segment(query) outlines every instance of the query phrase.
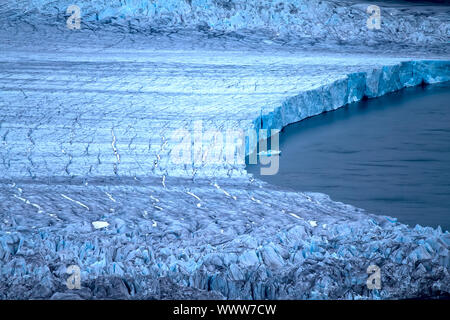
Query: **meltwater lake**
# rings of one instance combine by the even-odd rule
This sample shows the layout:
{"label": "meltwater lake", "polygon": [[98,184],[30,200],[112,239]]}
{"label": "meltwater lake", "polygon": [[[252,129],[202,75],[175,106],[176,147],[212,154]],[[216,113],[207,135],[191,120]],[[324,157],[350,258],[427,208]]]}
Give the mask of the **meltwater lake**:
{"label": "meltwater lake", "polygon": [[280,147],[281,153],[278,174],[270,176],[261,176],[259,165],[248,165],[246,169],[256,177],[272,184],[295,190],[319,192],[327,194],[334,200],[353,205],[372,213],[391,216],[413,227],[417,224],[434,227],[441,226],[443,230],[450,231],[450,82],[422,87],[409,88],[379,98],[366,100],[351,104],[337,110],[312,117],[286,127],[280,135]]}

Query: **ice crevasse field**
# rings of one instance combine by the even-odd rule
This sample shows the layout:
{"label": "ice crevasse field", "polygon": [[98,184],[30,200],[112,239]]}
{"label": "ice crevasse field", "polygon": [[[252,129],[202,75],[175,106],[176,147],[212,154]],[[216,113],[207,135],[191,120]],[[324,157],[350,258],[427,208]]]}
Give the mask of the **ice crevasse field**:
{"label": "ice crevasse field", "polygon": [[[0,3],[0,299],[108,299],[381,299],[449,297],[450,234],[437,227],[406,225],[393,217],[334,200],[324,193],[290,189],[263,181],[247,172],[245,164],[221,162],[213,165],[199,161],[180,165],[171,162],[171,153],[178,142],[172,134],[178,130],[196,130],[194,125],[200,121],[204,130],[279,129],[304,119],[367,98],[376,98],[407,87],[450,81],[449,42],[450,8],[436,4],[416,5],[400,1],[381,3],[381,29],[367,29],[367,4],[354,1],[270,1],[205,0],[199,1],[24,1]],[[366,286],[368,265],[377,265],[381,271],[381,289],[370,289]],[[69,5],[77,5],[81,11],[81,29],[72,30],[66,26]],[[81,289],[72,290],[66,286],[68,266],[77,266],[81,272]],[[256,141],[245,140],[247,152],[256,146]]]}

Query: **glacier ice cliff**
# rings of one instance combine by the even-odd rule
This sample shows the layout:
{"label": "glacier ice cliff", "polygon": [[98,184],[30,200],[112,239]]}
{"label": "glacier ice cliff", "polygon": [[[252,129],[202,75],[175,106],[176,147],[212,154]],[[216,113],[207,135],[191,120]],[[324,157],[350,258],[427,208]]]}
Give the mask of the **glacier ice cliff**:
{"label": "glacier ice cliff", "polygon": [[[79,1],[83,14],[82,30],[68,30],[65,26],[67,1],[23,1],[0,6],[1,43],[0,68],[0,299],[52,298],[57,299],[145,298],[312,299],[386,299],[449,296],[450,233],[428,227],[409,228],[390,217],[374,215],[334,200],[323,194],[289,192],[249,177],[243,164],[204,164],[174,165],[169,159],[175,143],[170,134],[179,129],[191,130],[195,121],[203,121],[203,129],[280,129],[286,125],[367,97],[372,98],[409,86],[450,80],[450,63],[448,57],[448,15],[435,8],[424,20],[413,8],[382,8],[387,14],[380,32],[365,29],[366,10],[358,5],[313,1],[265,2],[261,1],[184,1]],[[382,289],[368,291],[366,269],[371,263],[381,267]],[[77,264],[81,271],[81,290],[70,290],[66,285],[68,266]],[[248,140],[247,152],[255,147]]]}

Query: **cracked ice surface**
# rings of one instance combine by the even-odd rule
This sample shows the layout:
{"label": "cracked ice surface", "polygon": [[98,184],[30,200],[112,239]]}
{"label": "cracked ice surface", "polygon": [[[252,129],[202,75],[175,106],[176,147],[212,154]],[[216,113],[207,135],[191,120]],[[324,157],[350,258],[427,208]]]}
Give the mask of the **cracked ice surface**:
{"label": "cracked ice surface", "polygon": [[[262,54],[254,50],[242,51],[181,50],[159,50],[152,48],[134,51],[129,49],[76,48],[77,41],[84,41],[79,35],[73,39],[70,34],[50,51],[46,42],[42,50],[7,47],[0,67],[2,92],[1,102],[9,112],[2,114],[1,125],[3,178],[55,176],[112,176],[170,175],[191,177],[195,175],[243,175],[243,165],[218,165],[202,164],[187,166],[173,165],[170,152],[179,141],[172,136],[177,129],[192,131],[196,120],[202,120],[204,130],[217,130],[258,128],[280,128],[288,124],[360,99],[365,95],[372,97],[410,85],[448,79],[448,67],[445,62],[433,64],[429,71],[420,64],[399,63],[412,58],[386,57],[359,54],[350,58],[345,54],[317,56],[313,53],[300,53],[267,48]],[[139,37],[135,41],[153,40]]]}
{"label": "cracked ice surface", "polygon": [[[182,298],[214,297],[259,299],[270,298],[306,299],[317,298],[398,298],[446,295],[450,294],[449,257],[450,235],[438,229],[405,226],[388,217],[375,216],[354,207],[333,201],[323,194],[290,192],[263,183],[247,175],[241,164],[175,166],[169,159],[175,142],[170,139],[172,131],[182,128],[190,129],[195,120],[203,120],[203,129],[275,128],[368,96],[372,98],[406,86],[450,80],[447,47],[430,50],[399,46],[363,48],[321,46],[314,52],[308,43],[265,42],[244,33],[211,37],[201,32],[151,33],[129,33],[118,25],[110,30],[88,29],[72,32],[63,26],[32,25],[33,32],[13,24],[1,31],[0,94],[0,298],[103,298],[172,298],[183,292]],[[76,264],[81,268],[82,290],[72,291],[65,286],[67,266]],[[382,269],[382,290],[368,291],[366,269],[372,263]]]}
{"label": "cracked ice surface", "polygon": [[450,29],[450,17],[448,7],[442,6],[438,7],[408,4],[398,5],[381,5],[382,26],[380,30],[368,32],[366,26],[368,4],[355,1],[286,0],[282,1],[262,0],[250,1],[240,0],[78,0],[23,0],[2,4],[2,10],[7,18],[6,25],[22,23],[34,28],[39,24],[57,25],[70,15],[64,13],[69,5],[75,4],[81,8],[83,23],[90,27],[98,23],[108,26],[115,26],[119,31],[142,32],[157,30],[202,29],[216,34],[246,30],[263,30],[264,34],[272,39],[280,38],[284,41],[293,41],[297,38],[309,39],[313,42],[322,41],[332,44],[352,43],[377,44],[384,43],[421,44],[434,45],[447,42]]}

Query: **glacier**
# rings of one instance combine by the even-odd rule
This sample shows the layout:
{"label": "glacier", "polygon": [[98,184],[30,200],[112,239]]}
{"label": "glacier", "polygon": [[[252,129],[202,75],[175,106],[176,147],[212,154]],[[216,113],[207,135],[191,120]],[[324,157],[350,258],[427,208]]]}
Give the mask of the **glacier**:
{"label": "glacier", "polygon": [[[424,11],[414,6],[382,7],[382,29],[367,32],[365,6],[348,1],[209,1],[78,1],[82,14],[82,30],[68,30],[66,25],[68,1],[26,1],[0,5],[0,112],[0,298],[5,299],[333,299],[381,299],[449,297],[450,233],[428,227],[409,227],[388,216],[381,216],[335,201],[323,194],[284,190],[255,179],[245,171],[245,164],[235,163],[173,165],[169,158],[178,141],[171,136],[178,129],[192,130],[195,121],[202,120],[203,130],[280,129],[291,123],[363,99],[374,98],[406,87],[450,81],[450,69],[448,36],[450,23],[447,7],[429,7]],[[373,263],[381,268],[382,289],[368,290],[366,268]],[[70,290],[66,285],[68,266],[80,266],[82,289]],[[254,149],[257,142],[246,140],[246,153]]]}

